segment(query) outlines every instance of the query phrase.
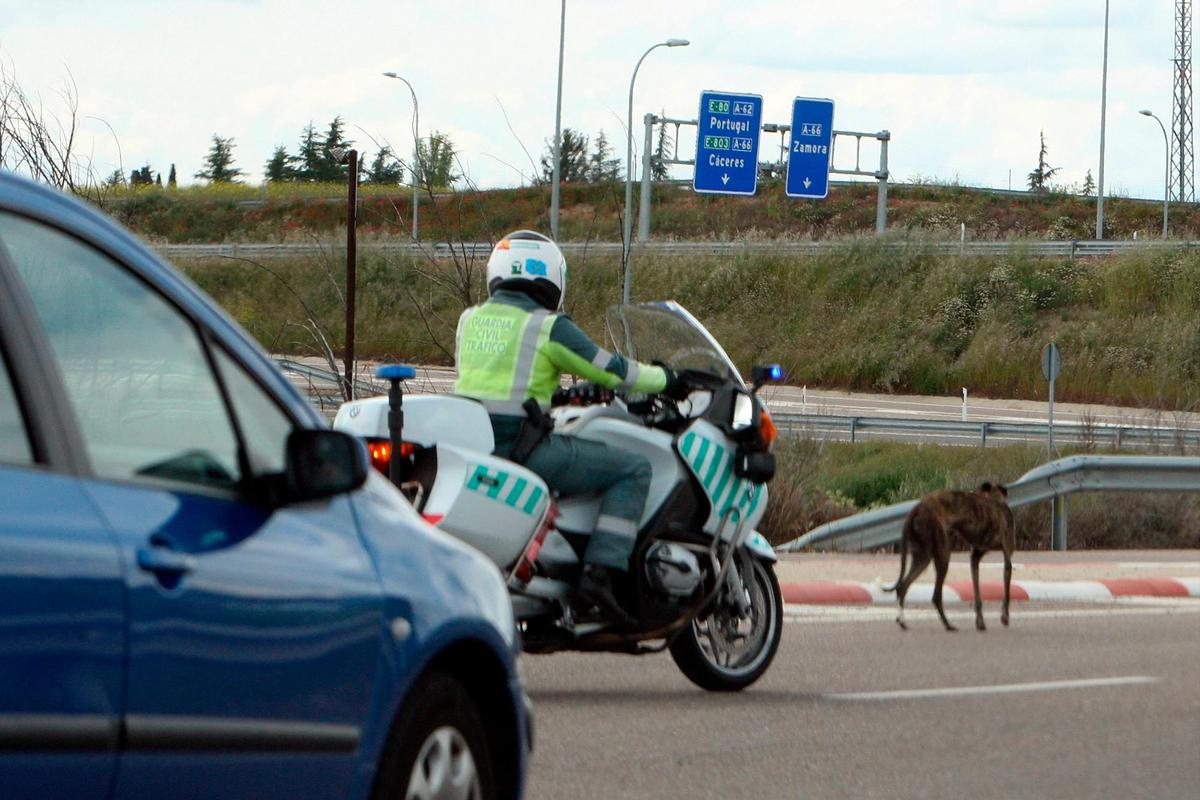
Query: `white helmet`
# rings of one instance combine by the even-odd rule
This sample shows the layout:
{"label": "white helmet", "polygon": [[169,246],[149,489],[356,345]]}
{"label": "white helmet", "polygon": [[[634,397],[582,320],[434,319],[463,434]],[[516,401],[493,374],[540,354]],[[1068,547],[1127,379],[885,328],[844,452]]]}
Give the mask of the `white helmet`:
{"label": "white helmet", "polygon": [[487,283],[489,296],[502,289],[511,289],[525,293],[550,310],[561,309],[565,294],[567,279],[567,265],[561,250],[549,237],[531,230],[520,230],[509,234],[498,242],[491,253],[487,266]]}

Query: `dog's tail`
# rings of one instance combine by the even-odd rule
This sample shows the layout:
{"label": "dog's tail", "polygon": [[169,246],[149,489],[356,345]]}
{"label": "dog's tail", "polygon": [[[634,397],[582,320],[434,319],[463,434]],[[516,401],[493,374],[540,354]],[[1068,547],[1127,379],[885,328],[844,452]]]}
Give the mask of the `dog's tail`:
{"label": "dog's tail", "polygon": [[899,575],[895,583],[890,586],[881,587],[883,592],[895,592],[902,581],[906,572],[909,546],[909,542],[912,532],[912,514],[909,514],[905,521],[902,534],[901,546],[900,551],[901,555],[900,570]]}

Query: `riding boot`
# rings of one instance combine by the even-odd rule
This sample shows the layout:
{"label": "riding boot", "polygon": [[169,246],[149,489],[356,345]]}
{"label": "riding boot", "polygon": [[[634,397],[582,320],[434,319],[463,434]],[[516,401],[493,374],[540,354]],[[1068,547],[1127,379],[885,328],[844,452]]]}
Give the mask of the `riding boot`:
{"label": "riding boot", "polygon": [[612,615],[618,623],[631,626],[636,622],[625,610],[617,599],[613,589],[613,569],[600,565],[588,564],[584,566],[582,577],[577,588],[578,595],[586,604],[597,606]]}

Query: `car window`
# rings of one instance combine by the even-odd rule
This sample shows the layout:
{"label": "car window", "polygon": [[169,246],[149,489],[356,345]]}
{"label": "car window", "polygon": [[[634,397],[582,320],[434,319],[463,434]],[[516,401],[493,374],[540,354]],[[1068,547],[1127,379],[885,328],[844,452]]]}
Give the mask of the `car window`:
{"label": "car window", "polygon": [[4,359],[0,356],[0,463],[30,464],[33,460],[32,452],[23,419]]}
{"label": "car window", "polygon": [[284,468],[286,439],[294,427],[292,422],[264,390],[230,357],[219,349],[214,348],[215,360],[224,382],[235,414],[238,420],[251,469],[255,475],[282,472]]}
{"label": "car window", "polygon": [[197,330],[174,306],[106,255],[50,227],[8,214],[0,214],[0,237],[27,288],[76,413],[89,457],[98,476],[120,479],[153,478],[219,487],[232,487],[239,478],[236,437]]}

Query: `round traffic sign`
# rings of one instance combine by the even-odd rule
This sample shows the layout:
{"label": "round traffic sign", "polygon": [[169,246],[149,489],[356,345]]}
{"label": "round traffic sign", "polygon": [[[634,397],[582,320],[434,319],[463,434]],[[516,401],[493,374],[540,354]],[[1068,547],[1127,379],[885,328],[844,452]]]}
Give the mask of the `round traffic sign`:
{"label": "round traffic sign", "polygon": [[1041,353],[1041,362],[1043,375],[1047,381],[1055,381],[1061,372],[1061,352],[1055,343],[1051,342],[1044,347]]}

